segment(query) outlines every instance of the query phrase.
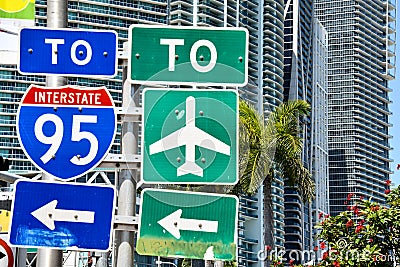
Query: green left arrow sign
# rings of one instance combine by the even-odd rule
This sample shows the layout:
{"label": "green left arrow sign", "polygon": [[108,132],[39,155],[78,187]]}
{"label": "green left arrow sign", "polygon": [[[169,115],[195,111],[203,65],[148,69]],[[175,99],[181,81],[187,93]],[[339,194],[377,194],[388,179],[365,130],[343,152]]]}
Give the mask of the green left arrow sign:
{"label": "green left arrow sign", "polygon": [[215,260],[235,260],[237,252],[237,223],[238,199],[234,196],[226,196],[214,194],[185,192],[170,190],[163,190],[145,189],[142,193],[142,202],[140,216],[139,234],[136,248],[138,253],[142,255],[151,255],[169,257],[178,257]]}

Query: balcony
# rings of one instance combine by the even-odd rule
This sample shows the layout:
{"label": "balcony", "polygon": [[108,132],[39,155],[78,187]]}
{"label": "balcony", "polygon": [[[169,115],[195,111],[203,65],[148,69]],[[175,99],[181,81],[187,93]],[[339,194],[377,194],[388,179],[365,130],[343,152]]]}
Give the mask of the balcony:
{"label": "balcony", "polygon": [[182,14],[176,14],[171,16],[171,21],[175,21],[174,22],[178,21],[182,21],[192,23],[192,18]]}
{"label": "balcony", "polygon": [[[384,73],[379,74],[384,78],[388,80],[394,80],[395,78],[395,76],[394,71],[390,71],[388,68],[387,71]],[[395,69],[390,69],[393,70]]]}
{"label": "balcony", "polygon": [[396,14],[395,10],[391,10],[393,11],[389,11],[388,15],[387,13],[387,18],[388,22],[394,22],[396,19]]}
{"label": "balcony", "polygon": [[384,6],[386,6],[388,10],[395,10],[396,6],[396,1],[394,0],[387,0],[383,2]]}
{"label": "balcony", "polygon": [[389,46],[394,45],[396,43],[395,38],[391,35],[387,35],[383,38],[383,42],[384,42]]}
{"label": "balcony", "polygon": [[386,24],[384,27],[384,31],[389,34],[391,34],[395,33],[395,29],[394,26],[390,25],[393,23],[388,23],[390,24]]}

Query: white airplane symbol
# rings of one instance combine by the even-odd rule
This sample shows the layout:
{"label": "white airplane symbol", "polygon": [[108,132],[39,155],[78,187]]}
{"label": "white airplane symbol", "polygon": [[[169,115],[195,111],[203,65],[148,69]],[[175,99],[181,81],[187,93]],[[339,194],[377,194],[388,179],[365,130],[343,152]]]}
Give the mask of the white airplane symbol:
{"label": "white airplane symbol", "polygon": [[149,151],[150,155],[175,148],[185,145],[185,163],[177,169],[177,177],[184,175],[191,174],[202,177],[203,177],[203,169],[195,163],[195,146],[198,146],[218,152],[230,156],[230,146],[226,144],[195,126],[195,97],[189,96],[186,100],[186,126],[185,126],[154,143],[149,146]]}

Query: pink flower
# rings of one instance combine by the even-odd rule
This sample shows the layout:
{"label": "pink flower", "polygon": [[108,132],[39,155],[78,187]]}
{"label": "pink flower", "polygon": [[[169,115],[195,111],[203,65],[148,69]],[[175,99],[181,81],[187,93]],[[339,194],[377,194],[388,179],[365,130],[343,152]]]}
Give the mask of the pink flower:
{"label": "pink flower", "polygon": [[390,189],[386,189],[384,192],[386,194],[388,194],[392,191]]}
{"label": "pink flower", "polygon": [[326,246],[325,242],[320,242],[320,247],[323,251],[326,247]]}
{"label": "pink flower", "polygon": [[389,180],[385,180],[386,185],[389,186],[390,185],[392,181],[388,179]]}

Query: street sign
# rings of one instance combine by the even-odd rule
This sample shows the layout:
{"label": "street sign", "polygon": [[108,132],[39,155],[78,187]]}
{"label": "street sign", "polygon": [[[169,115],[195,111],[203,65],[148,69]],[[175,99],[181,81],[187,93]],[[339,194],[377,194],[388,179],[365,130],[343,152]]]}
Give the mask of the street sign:
{"label": "street sign", "polygon": [[248,62],[248,31],[244,28],[197,27],[180,27],[145,25],[132,25],[129,30],[129,40],[131,52],[128,65],[128,76],[134,83],[147,84],[189,84],[218,85],[245,86],[247,82]]}
{"label": "street sign", "polygon": [[145,189],[142,193],[142,200],[140,208],[140,217],[138,238],[136,248],[138,253],[142,255],[150,255],[168,257],[175,257],[192,258],[212,260],[235,260],[237,252],[237,238],[238,200],[235,196],[201,193],[175,191],[173,190],[163,190]]}
{"label": "street sign", "polygon": [[22,28],[19,34],[20,40],[20,47],[18,65],[19,72],[23,74],[33,74],[73,76],[91,76],[108,76],[112,77],[116,75],[117,71],[117,35],[116,31],[94,30],[60,29],[38,28]]}
{"label": "street sign", "polygon": [[107,186],[67,183],[55,183],[24,180],[19,180],[15,185],[15,197],[12,207],[12,215],[10,231],[10,243],[13,245],[27,247],[43,247],[82,250],[99,250],[104,251],[109,249],[111,240],[111,235],[115,202],[115,192],[113,186]]}
{"label": "street sign", "polygon": [[0,234],[0,267],[14,267],[14,262],[15,256],[14,258],[15,252],[15,248],[11,248],[9,243],[8,240],[8,236],[5,234]]}
{"label": "street sign", "polygon": [[113,142],[116,130],[116,117],[113,100],[111,96],[105,87],[93,89],[81,89],[68,86],[56,88],[48,88],[32,85],[28,89],[21,101],[17,114],[17,133],[19,141],[26,156],[42,171],[57,178],[66,180],[78,177],[88,172],[97,166],[107,154]]}
{"label": "street sign", "polygon": [[143,93],[143,106],[144,112],[143,116],[142,179],[145,183],[190,184],[236,184],[238,177],[238,96],[235,90],[191,90],[179,89],[167,90],[146,88]]}

